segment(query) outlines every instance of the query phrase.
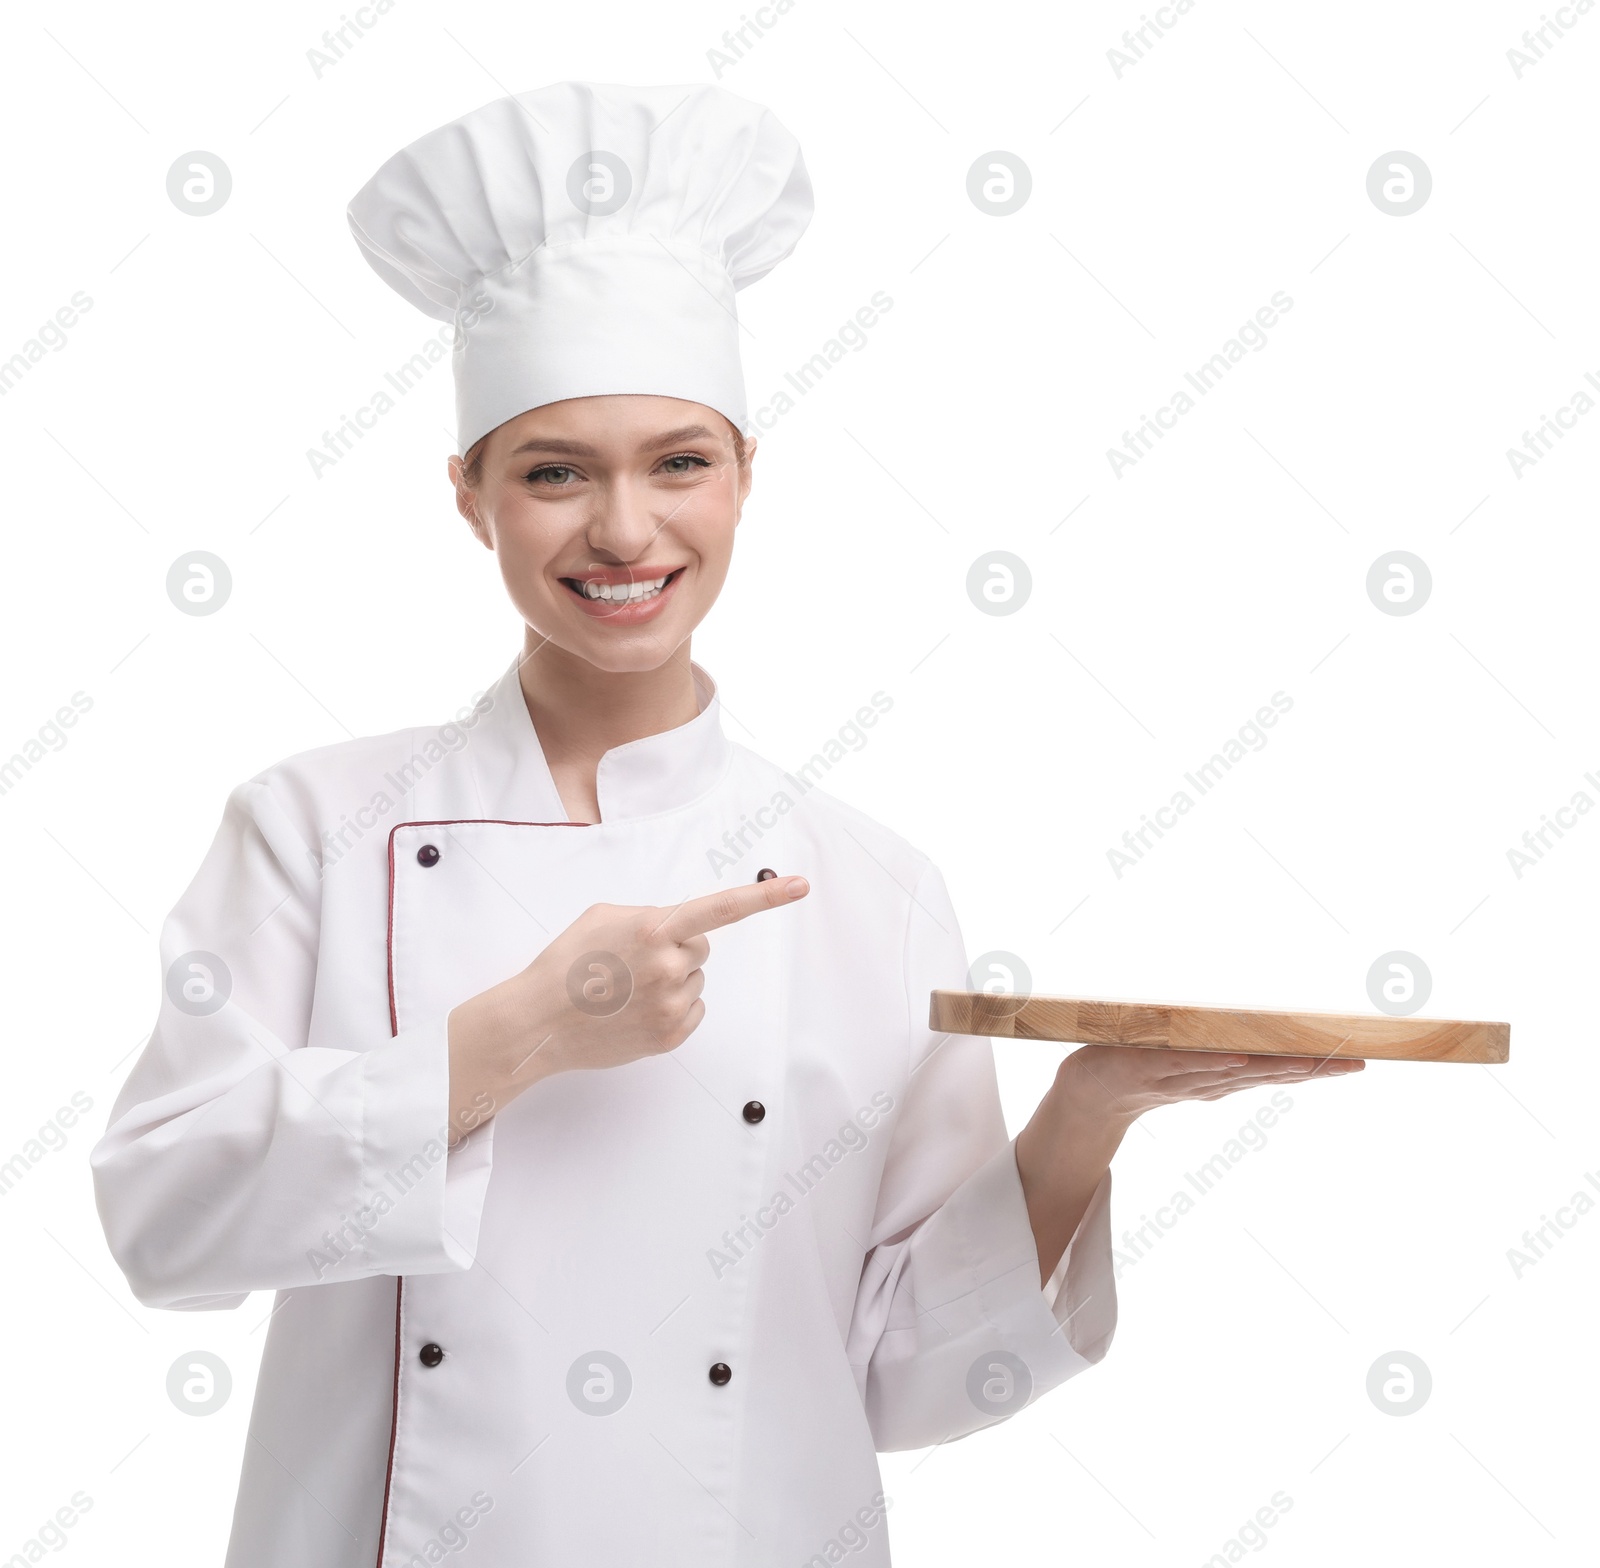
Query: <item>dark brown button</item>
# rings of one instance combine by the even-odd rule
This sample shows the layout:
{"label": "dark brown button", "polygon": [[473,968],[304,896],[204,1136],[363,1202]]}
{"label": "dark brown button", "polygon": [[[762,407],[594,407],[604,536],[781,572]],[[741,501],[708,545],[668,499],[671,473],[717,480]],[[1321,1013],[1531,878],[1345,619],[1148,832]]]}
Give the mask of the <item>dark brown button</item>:
{"label": "dark brown button", "polygon": [[425,868],[430,868],[438,863],[441,854],[435,845],[425,843],[417,852],[417,861]]}
{"label": "dark brown button", "polygon": [[419,1354],[419,1358],[423,1365],[431,1368],[439,1365],[444,1358],[444,1351],[440,1345],[431,1342],[422,1346]]}
{"label": "dark brown button", "polygon": [[777,876],[775,871],[769,868],[763,868],[758,873],[756,880],[758,883],[773,879]]}
{"label": "dark brown button", "polygon": [[764,1118],[766,1113],[764,1105],[760,1102],[752,1100],[744,1105],[742,1114],[747,1123],[754,1124],[760,1123]]}
{"label": "dark brown button", "polygon": [[714,1385],[721,1386],[725,1385],[731,1380],[732,1374],[731,1368],[727,1364],[719,1362],[711,1366],[708,1373],[710,1380]]}

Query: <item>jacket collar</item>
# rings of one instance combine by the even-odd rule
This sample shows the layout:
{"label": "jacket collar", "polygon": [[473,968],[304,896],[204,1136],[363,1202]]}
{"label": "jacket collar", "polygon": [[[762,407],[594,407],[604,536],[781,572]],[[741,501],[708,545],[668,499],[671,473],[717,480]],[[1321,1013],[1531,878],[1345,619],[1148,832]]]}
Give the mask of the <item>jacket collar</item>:
{"label": "jacket collar", "polygon": [[[597,796],[602,823],[649,816],[677,809],[704,795],[720,781],[730,763],[732,748],[722,729],[717,684],[698,664],[690,663],[700,712],[683,725],[612,748],[603,755],[597,769]],[[563,822],[568,820],[520,687],[520,652],[480,702],[482,728],[470,751],[484,817],[521,822]]]}

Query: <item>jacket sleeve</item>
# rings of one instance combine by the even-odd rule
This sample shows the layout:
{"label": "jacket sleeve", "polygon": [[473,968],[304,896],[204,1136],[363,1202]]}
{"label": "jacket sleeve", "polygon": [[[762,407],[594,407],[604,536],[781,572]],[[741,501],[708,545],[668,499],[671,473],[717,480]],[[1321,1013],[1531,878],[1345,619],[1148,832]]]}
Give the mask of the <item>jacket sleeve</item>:
{"label": "jacket sleeve", "polygon": [[991,1045],[985,1037],[934,1034],[927,1025],[929,991],[967,988],[967,959],[943,878],[930,863],[914,889],[905,956],[912,1068],[888,1152],[847,1343],[879,1452],[938,1444],[1002,1420],[1105,1355],[1114,1332],[1116,1305],[1109,1220],[1110,1174],[1103,1177],[1053,1277],[1041,1290],[1038,1257],[1015,1160],[1014,1141],[1006,1136]]}
{"label": "jacket sleeve", "polygon": [[[219,830],[195,877],[164,924],[160,940],[162,995],[154,1030],[113,1108],[108,1128],[90,1155],[97,1205],[111,1252],[141,1303],[168,1308],[234,1308],[254,1290],[291,1288],[374,1275],[442,1272],[470,1267],[488,1174],[492,1121],[447,1150],[448,1062],[444,1021],[391,1036],[387,1019],[375,1018],[370,1034],[311,1047],[307,1043],[316,991],[321,905],[320,861],[266,782],[269,774],[240,786],[230,795]],[[401,1195],[382,1173],[404,1170],[410,1184]]]}

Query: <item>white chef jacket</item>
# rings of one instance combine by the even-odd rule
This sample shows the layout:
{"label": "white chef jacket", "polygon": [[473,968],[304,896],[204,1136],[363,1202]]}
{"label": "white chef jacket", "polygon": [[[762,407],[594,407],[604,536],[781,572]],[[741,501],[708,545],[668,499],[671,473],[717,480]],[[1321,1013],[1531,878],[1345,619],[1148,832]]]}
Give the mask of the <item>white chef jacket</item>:
{"label": "white chef jacket", "polygon": [[[876,1452],[932,1445],[994,1423],[1105,1355],[1115,1322],[1106,1177],[1045,1290],[986,1039],[929,1031],[929,991],[967,984],[967,958],[942,876],[924,855],[855,810],[726,738],[713,681],[696,665],[697,718],[606,752],[597,768],[598,825],[568,824],[512,666],[457,722],[324,747],[273,765],[232,792],[213,846],[162,930],[163,1004],[91,1160],[110,1250],[146,1305],[231,1310],[257,1289],[278,1291],[251,1419],[227,1568],[413,1568],[469,1548],[479,1568],[792,1568],[849,1554],[867,1568],[890,1562]],[[808,898],[712,932],[701,1025],[673,1053],[541,1081],[447,1152],[449,1010],[523,966],[591,904],[664,905],[755,878],[764,866],[810,879]]]}

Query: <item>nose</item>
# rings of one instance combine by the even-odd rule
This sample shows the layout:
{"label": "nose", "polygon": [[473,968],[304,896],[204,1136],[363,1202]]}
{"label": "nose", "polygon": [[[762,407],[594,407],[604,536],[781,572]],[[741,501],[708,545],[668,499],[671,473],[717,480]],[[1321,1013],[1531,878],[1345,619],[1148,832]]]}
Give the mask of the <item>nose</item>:
{"label": "nose", "polygon": [[662,530],[669,525],[673,515],[683,503],[682,499],[653,493],[646,482],[623,476],[599,492],[585,531],[586,542],[597,558],[610,562],[626,563],[645,556]]}

